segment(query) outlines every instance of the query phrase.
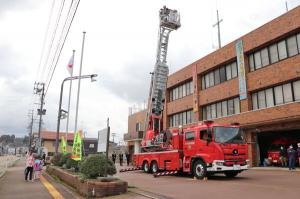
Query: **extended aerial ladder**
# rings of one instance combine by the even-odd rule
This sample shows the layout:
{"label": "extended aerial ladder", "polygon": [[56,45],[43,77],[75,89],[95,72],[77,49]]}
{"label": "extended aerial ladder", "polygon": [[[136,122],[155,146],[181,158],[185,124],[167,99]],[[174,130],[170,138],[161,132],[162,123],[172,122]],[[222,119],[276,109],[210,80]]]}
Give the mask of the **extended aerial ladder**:
{"label": "extended aerial ladder", "polygon": [[180,15],[178,11],[169,9],[165,6],[159,11],[159,18],[160,22],[159,27],[159,32],[157,50],[156,61],[154,69],[152,73],[151,82],[149,91],[148,106],[145,124],[145,129],[144,138],[142,142],[142,146],[144,149],[153,145],[151,142],[154,137],[162,130],[161,125],[161,120],[164,107],[165,99],[165,95],[167,80],[168,75],[169,71],[166,60],[168,47],[169,35],[171,31],[176,30],[181,26],[180,21]]}

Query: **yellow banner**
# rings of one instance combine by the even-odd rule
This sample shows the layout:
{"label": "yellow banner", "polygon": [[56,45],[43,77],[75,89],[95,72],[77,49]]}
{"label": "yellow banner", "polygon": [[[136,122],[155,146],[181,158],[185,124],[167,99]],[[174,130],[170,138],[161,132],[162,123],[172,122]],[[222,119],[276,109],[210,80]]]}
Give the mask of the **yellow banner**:
{"label": "yellow banner", "polygon": [[81,137],[79,132],[76,132],[74,138],[72,152],[72,159],[78,161],[80,161],[82,157],[82,142]]}
{"label": "yellow banner", "polygon": [[65,153],[67,152],[66,147],[67,147],[66,144],[66,140],[65,142],[63,135],[61,138],[61,149],[62,153],[66,154]]}

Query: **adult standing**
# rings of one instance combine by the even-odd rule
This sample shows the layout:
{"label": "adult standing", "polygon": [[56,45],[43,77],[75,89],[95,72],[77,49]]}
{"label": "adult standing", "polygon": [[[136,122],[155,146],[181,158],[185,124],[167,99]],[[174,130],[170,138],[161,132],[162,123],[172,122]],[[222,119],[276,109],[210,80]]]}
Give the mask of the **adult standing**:
{"label": "adult standing", "polygon": [[295,169],[295,161],[296,151],[294,150],[292,145],[291,144],[288,150],[287,149],[289,161],[289,170],[294,169]]}
{"label": "adult standing", "polygon": [[300,168],[300,143],[298,143],[297,146],[298,146],[297,150],[298,162]]}
{"label": "adult standing", "polygon": [[129,166],[130,160],[130,154],[127,152],[126,154],[127,166]]}
{"label": "adult standing", "polygon": [[121,153],[119,154],[120,166],[123,166],[123,154]]}
{"label": "adult standing", "polygon": [[115,165],[116,157],[115,151],[112,155],[112,160]]}
{"label": "adult standing", "polygon": [[284,147],[282,145],[280,148],[280,159],[282,167],[286,167],[287,166],[287,162],[286,157],[287,157],[287,153]]}
{"label": "adult standing", "polygon": [[27,154],[26,159],[26,170],[25,177],[25,181],[29,181],[27,180],[28,178],[28,173],[29,175],[29,180],[33,182],[32,176],[33,174],[33,172],[34,160],[35,162],[32,151],[31,151]]}

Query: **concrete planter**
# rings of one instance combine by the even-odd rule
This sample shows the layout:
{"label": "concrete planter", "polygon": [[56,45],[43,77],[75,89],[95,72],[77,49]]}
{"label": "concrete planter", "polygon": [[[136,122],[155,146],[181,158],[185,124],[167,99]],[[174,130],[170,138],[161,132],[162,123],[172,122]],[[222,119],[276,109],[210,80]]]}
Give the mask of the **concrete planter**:
{"label": "concrete planter", "polygon": [[102,197],[106,196],[117,195],[127,192],[128,183],[124,181],[119,180],[119,179],[111,181],[107,180],[88,179],[84,180],[80,179],[79,176],[73,174],[64,169],[62,169],[58,167],[52,166],[48,166],[46,170],[48,174],[58,177],[59,179],[75,189],[82,195],[88,197]]}

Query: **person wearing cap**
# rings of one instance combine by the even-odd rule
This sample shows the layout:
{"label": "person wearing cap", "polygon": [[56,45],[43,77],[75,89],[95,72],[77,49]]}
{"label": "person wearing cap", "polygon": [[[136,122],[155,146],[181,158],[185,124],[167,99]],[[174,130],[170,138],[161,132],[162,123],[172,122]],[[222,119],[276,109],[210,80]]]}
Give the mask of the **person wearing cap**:
{"label": "person wearing cap", "polygon": [[295,165],[296,151],[294,150],[292,145],[291,144],[288,150],[287,151],[289,160],[288,164],[289,162],[289,170],[294,169],[295,169]]}
{"label": "person wearing cap", "polygon": [[298,162],[300,168],[300,143],[298,143],[297,146],[298,146],[297,150]]}

